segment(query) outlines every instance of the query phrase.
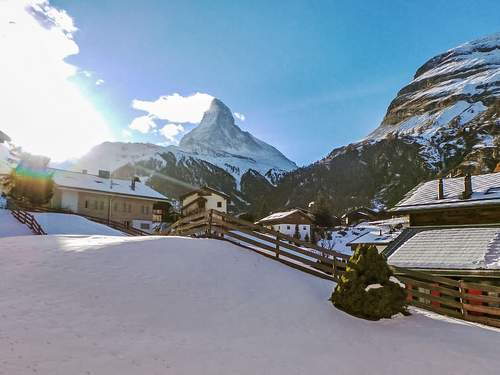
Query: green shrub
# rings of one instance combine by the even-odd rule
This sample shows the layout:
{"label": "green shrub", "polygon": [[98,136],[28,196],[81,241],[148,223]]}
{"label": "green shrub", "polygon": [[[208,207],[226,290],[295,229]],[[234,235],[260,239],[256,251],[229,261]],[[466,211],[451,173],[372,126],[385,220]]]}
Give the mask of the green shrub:
{"label": "green shrub", "polygon": [[372,320],[378,320],[382,318],[389,318],[398,313],[408,314],[405,290],[399,284],[389,280],[393,274],[388,266],[384,257],[379,254],[375,246],[362,245],[358,247],[348,263],[346,271],[338,283],[331,297],[332,303],[338,308],[352,315],[362,318]]}

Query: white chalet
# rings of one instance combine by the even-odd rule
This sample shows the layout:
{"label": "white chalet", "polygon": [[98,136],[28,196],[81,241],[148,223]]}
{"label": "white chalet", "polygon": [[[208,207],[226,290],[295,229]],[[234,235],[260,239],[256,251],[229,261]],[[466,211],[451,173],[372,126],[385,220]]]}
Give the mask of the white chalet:
{"label": "white chalet", "polygon": [[297,232],[301,240],[305,240],[307,238],[311,239],[311,228],[314,222],[312,214],[311,214],[305,210],[299,209],[293,209],[288,211],[274,213],[257,221],[256,223],[284,234],[291,236],[294,236]]}

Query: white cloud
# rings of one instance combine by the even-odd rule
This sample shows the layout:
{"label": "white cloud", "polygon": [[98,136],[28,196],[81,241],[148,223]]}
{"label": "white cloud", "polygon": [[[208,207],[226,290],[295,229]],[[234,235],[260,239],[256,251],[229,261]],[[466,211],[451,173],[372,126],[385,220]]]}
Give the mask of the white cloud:
{"label": "white cloud", "polygon": [[177,93],[170,95],[162,96],[154,101],[133,100],[132,105],[133,108],[143,111],[156,118],[169,121],[176,123],[192,123],[196,124],[200,122],[204,113],[209,107],[213,99],[211,95],[198,92],[192,95],[184,97]]}
{"label": "white cloud", "polygon": [[104,84],[105,81],[103,79],[99,79],[98,80],[97,79],[95,83],[97,86],[101,86],[100,85]]}
{"label": "white cloud", "polygon": [[179,142],[177,138],[178,135],[183,134],[185,130],[183,126],[179,124],[166,124],[161,130],[160,128],[160,132],[165,138],[173,143],[177,144]]}
{"label": "white cloud", "polygon": [[245,115],[241,113],[235,112],[233,114],[235,118],[239,119],[241,121],[245,121]]}
{"label": "white cloud", "polygon": [[65,11],[54,8],[45,0],[0,0],[0,44],[1,48],[0,91],[0,128],[12,137],[14,142],[31,152],[47,155],[58,161],[81,155],[94,145],[111,138],[109,128],[105,121],[76,85],[67,79],[76,74],[78,69],[64,61],[68,56],[78,54],[79,49],[72,36],[76,29],[72,19]]}
{"label": "white cloud", "polygon": [[157,126],[155,122],[154,121],[154,117],[152,116],[147,115],[145,116],[141,116],[134,119],[129,126],[130,129],[136,130],[144,134],[148,133]]}

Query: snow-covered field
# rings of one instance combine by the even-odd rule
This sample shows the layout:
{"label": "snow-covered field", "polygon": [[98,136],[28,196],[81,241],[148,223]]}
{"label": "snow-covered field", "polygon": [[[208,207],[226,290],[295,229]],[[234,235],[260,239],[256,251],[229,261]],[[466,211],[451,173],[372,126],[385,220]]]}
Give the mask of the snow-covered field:
{"label": "snow-covered field", "polygon": [[16,219],[12,215],[10,210],[0,208],[0,237],[15,236],[24,236],[33,234],[29,228],[25,225],[21,223]]}
{"label": "snow-covered field", "polygon": [[32,213],[35,218],[47,234],[66,234],[89,235],[98,235],[123,236],[124,233],[102,224],[96,223],[78,215],[55,213]]}
{"label": "snow-covered field", "polygon": [[415,313],[410,317],[374,322],[356,319],[334,308],[327,300],[334,284],[301,272],[237,246],[218,240],[156,237],[54,236],[3,237],[0,242],[0,374],[104,374],[334,374],[498,374],[500,331]]}

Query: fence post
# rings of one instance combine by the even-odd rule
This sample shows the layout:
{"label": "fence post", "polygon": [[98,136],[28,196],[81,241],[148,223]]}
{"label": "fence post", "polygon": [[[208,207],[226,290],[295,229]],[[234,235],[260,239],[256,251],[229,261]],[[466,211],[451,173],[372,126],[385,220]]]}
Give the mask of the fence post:
{"label": "fence post", "polygon": [[212,233],[212,225],[213,211],[214,210],[210,209],[208,215],[208,234],[207,234],[209,238],[211,237]]}
{"label": "fence post", "polygon": [[467,320],[468,311],[465,309],[463,305],[466,304],[465,295],[465,289],[463,284],[463,280],[459,280],[459,290],[461,297],[460,296],[461,308],[461,312],[464,319],[465,320]]}
{"label": "fence post", "polygon": [[279,258],[280,253],[280,249],[279,245],[280,241],[280,236],[279,231],[276,235],[276,258]]}

